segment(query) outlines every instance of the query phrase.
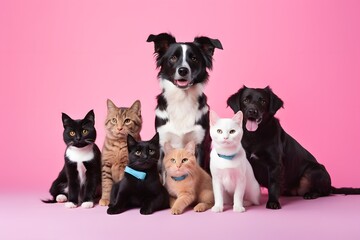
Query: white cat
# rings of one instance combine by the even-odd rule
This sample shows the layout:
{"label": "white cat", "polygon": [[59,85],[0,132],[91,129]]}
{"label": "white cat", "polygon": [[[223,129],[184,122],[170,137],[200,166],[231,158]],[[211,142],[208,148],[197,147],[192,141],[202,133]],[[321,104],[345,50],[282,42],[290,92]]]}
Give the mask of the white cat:
{"label": "white cat", "polygon": [[213,111],[210,111],[210,135],[212,139],[212,149],[210,157],[210,168],[212,176],[213,188],[215,200],[215,205],[210,209],[214,212],[222,212],[224,208],[224,204],[233,204],[233,211],[238,212],[244,212],[246,207],[252,205],[259,205],[261,192],[259,184],[255,178],[252,168],[246,157],[245,151],[241,144],[241,140],[243,135],[242,125],[243,115],[241,111],[237,112],[232,118],[219,118],[217,114]]}

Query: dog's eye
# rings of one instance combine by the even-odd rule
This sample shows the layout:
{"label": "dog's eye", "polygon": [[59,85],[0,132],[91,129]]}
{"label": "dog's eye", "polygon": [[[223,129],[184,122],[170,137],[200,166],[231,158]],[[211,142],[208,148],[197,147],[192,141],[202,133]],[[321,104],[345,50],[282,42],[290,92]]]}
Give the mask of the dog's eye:
{"label": "dog's eye", "polygon": [[174,55],[170,57],[170,62],[175,63],[177,61],[177,57]]}
{"label": "dog's eye", "polygon": [[231,131],[230,129],[230,132],[228,133],[233,134],[236,132],[233,128]]}
{"label": "dog's eye", "polygon": [[260,102],[263,106],[264,105],[266,104],[266,101],[263,99],[261,99]]}
{"label": "dog's eye", "polygon": [[243,101],[243,103],[249,103],[251,101],[247,98],[246,97]]}
{"label": "dog's eye", "polygon": [[218,129],[217,132],[218,134],[222,134],[224,132],[220,129]]}
{"label": "dog's eye", "polygon": [[198,59],[197,58],[193,56],[192,58],[191,56],[191,61],[196,62],[197,62]]}

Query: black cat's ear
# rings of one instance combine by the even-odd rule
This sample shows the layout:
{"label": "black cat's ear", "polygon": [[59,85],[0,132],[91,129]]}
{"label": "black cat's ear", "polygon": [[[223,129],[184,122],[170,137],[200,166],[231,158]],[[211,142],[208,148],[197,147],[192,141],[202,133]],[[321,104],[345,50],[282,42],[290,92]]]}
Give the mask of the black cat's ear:
{"label": "black cat's ear", "polygon": [[90,110],[86,115],[84,119],[85,119],[93,123],[95,123],[95,118],[94,111],[92,110]]}
{"label": "black cat's ear", "polygon": [[161,33],[157,35],[152,34],[151,33],[147,39],[147,42],[154,42],[154,53],[155,53],[157,57],[156,60],[158,61],[165,53],[171,44],[176,43],[176,39],[171,34],[165,33]]}
{"label": "black cat's ear", "polygon": [[244,90],[248,88],[245,85],[241,88],[235,93],[229,97],[227,101],[227,105],[232,109],[234,113],[237,113],[241,108],[241,97]]}
{"label": "black cat's ear", "polygon": [[156,133],[150,141],[151,142],[154,144],[159,145],[159,134],[157,131]]}
{"label": "black cat's ear", "polygon": [[264,90],[269,94],[269,112],[271,115],[275,115],[276,112],[281,108],[283,108],[284,103],[272,90],[268,85]]}
{"label": "black cat's ear", "polygon": [[69,125],[70,125],[70,123],[74,120],[70,118],[67,114],[63,113],[62,114],[62,120],[64,128]]}
{"label": "black cat's ear", "polygon": [[132,105],[130,108],[131,109],[140,117],[141,117],[141,102],[138,100],[136,100]]}
{"label": "black cat's ear", "polygon": [[127,139],[127,144],[129,152],[130,150],[133,146],[137,144],[137,141],[130,135],[132,134],[128,134]]}

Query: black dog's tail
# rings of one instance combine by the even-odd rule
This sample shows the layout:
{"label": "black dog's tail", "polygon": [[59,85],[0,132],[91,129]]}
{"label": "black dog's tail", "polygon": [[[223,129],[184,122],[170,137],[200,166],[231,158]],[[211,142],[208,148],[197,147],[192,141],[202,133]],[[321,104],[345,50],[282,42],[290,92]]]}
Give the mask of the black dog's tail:
{"label": "black dog's tail", "polygon": [[360,188],[351,188],[347,187],[339,188],[331,187],[331,193],[333,194],[337,194],[354,195],[360,195]]}
{"label": "black dog's tail", "polygon": [[55,198],[51,199],[45,200],[40,200],[44,203],[56,203],[57,201],[56,202]]}

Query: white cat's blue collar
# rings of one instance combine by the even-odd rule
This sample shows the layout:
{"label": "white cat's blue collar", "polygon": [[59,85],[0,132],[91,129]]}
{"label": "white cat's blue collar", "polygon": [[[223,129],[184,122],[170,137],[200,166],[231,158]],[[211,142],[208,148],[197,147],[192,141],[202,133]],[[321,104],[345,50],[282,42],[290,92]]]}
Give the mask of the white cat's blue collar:
{"label": "white cat's blue collar", "polygon": [[144,172],[139,171],[135,170],[130,167],[126,166],[125,168],[125,172],[131,175],[140,180],[144,180],[147,174]]}
{"label": "white cat's blue collar", "polygon": [[172,176],[171,178],[176,181],[181,181],[185,179],[188,175],[189,174],[186,174],[178,177],[174,177]]}
{"label": "white cat's blue collar", "polygon": [[230,155],[226,155],[218,154],[219,157],[227,160],[232,160],[236,155],[237,154]]}

